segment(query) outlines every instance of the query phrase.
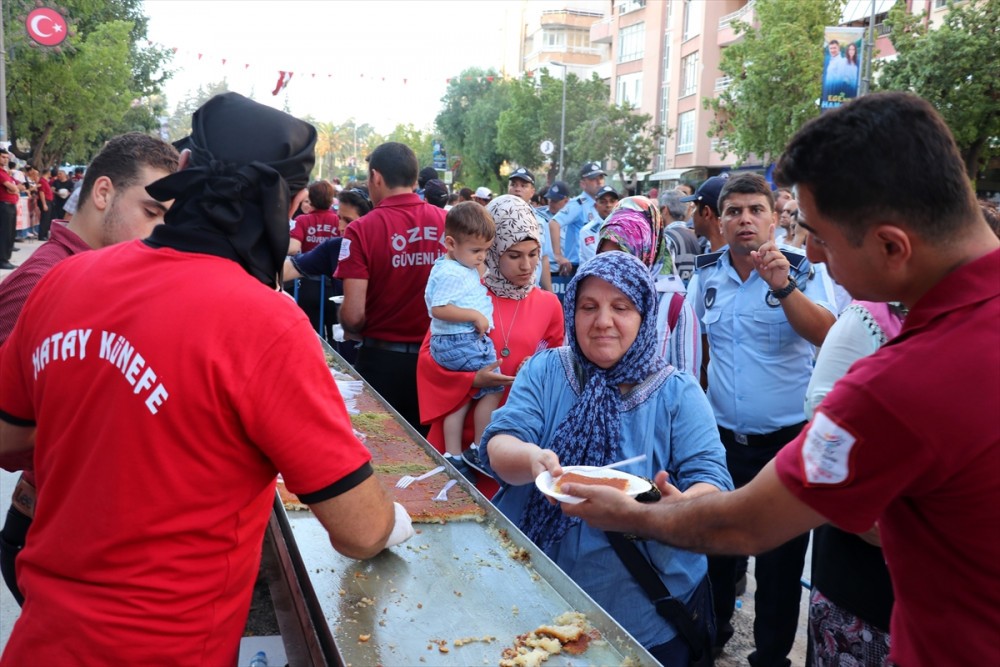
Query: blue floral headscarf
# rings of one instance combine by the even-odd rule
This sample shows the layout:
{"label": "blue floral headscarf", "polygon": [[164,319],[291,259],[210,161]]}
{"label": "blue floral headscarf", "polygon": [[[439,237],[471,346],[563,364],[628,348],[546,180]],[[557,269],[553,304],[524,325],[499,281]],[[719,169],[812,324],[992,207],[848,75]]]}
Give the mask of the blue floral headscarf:
{"label": "blue floral headscarf", "polygon": [[[640,383],[652,375],[668,369],[657,349],[658,334],[656,326],[657,296],[654,281],[645,265],[634,256],[620,251],[600,253],[583,265],[568,286],[564,301],[564,314],[566,325],[566,345],[572,350],[575,364],[584,380],[581,394],[553,436],[549,448],[557,453],[563,466],[577,465],[600,466],[613,462],[622,456],[619,445],[622,396],[619,385]],[[576,301],[580,283],[588,277],[600,278],[622,291],[635,306],[642,318],[637,337],[619,362],[609,369],[602,369],[584,356],[576,337],[575,322]],[[544,549],[559,541],[570,527],[580,519],[566,517],[540,494],[535,494],[527,505],[520,524],[530,539]]]}

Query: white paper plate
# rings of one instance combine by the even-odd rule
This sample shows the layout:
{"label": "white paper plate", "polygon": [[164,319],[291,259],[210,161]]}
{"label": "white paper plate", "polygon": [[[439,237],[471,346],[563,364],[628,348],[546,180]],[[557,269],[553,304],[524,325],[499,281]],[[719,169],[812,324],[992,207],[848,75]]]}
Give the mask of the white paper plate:
{"label": "white paper plate", "polygon": [[[634,497],[651,489],[652,485],[646,480],[637,476],[614,469],[607,469],[591,466],[568,466],[563,468],[564,473],[573,472],[581,475],[594,477],[617,478],[628,480],[628,485],[625,490],[626,494]],[[561,502],[572,504],[581,503],[583,499],[557,492],[554,488],[554,481],[549,472],[545,471],[538,476],[535,481],[536,487],[544,494]]]}

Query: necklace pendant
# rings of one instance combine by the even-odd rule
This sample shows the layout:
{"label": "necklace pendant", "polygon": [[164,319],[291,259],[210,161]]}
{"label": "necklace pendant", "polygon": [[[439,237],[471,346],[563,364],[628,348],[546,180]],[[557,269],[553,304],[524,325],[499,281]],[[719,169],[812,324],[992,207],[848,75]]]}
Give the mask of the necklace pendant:
{"label": "necklace pendant", "polygon": [[506,346],[502,348],[501,352],[501,356],[505,358],[509,356],[510,355],[510,351]]}

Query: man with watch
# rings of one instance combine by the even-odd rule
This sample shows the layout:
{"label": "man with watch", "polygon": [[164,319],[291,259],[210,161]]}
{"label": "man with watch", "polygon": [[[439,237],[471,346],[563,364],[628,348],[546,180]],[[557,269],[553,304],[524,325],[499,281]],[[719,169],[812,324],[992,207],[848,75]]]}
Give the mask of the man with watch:
{"label": "man with watch", "polygon": [[[820,345],[835,320],[832,287],[825,272],[816,272],[804,255],[779,247],[774,238],[777,219],[770,185],[758,174],[741,174],[728,179],[719,194],[722,233],[727,245],[721,251],[699,256],[687,294],[703,326],[704,366],[701,372],[727,454],[727,464],[737,488],[749,482],[806,423],[802,402],[811,374],[814,346]],[[756,667],[787,665],[796,630],[801,589],[799,584],[808,538],[806,534],[756,558],[755,568],[756,586],[754,634],[756,649],[749,662]],[[733,632],[729,623],[735,601],[735,574],[737,557],[709,557],[719,632],[717,646],[721,647]]]}

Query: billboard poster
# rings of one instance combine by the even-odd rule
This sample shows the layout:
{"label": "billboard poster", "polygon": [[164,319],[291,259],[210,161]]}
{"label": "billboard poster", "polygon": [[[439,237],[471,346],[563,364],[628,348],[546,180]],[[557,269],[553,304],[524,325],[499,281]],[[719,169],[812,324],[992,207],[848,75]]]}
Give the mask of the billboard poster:
{"label": "billboard poster", "polygon": [[824,61],[821,100],[821,110],[837,108],[846,102],[857,97],[863,60],[864,38],[865,27],[826,27],[824,35],[823,55]]}

